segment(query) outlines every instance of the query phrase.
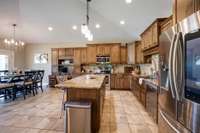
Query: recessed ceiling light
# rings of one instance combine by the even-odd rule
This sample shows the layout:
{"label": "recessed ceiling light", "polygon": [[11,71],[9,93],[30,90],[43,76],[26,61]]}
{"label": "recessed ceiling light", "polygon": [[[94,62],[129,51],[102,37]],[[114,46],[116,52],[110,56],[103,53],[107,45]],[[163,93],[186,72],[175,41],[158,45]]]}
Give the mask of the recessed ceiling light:
{"label": "recessed ceiling light", "polygon": [[75,24],[72,28],[73,30],[77,30],[77,26]]}
{"label": "recessed ceiling light", "polygon": [[122,19],[120,22],[121,25],[124,25],[125,23],[124,19],[123,21]]}
{"label": "recessed ceiling light", "polygon": [[53,27],[48,27],[48,30],[51,31],[53,30]]}
{"label": "recessed ceiling light", "polygon": [[133,3],[132,2],[132,0],[125,0],[127,4]]}
{"label": "recessed ceiling light", "polygon": [[96,26],[95,26],[98,30],[100,28],[100,24],[96,24]]}

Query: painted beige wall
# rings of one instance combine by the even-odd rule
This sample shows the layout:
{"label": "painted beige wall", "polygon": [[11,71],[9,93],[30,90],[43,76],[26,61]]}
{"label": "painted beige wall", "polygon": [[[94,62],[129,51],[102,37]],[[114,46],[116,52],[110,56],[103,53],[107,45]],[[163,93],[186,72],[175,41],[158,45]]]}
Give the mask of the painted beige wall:
{"label": "painted beige wall", "polygon": [[25,59],[24,52],[25,54],[24,49],[25,48],[17,49],[19,50],[14,50],[10,48],[6,45],[4,43],[2,39],[0,39],[0,49],[3,50],[9,51],[14,53],[14,67],[13,65],[14,69],[18,68],[16,69],[23,69],[25,66]]}

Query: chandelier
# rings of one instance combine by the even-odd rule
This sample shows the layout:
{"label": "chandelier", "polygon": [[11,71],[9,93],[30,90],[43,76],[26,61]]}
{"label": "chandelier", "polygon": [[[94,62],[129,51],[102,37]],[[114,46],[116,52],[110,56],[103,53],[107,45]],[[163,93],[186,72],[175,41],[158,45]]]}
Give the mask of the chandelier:
{"label": "chandelier", "polygon": [[86,0],[87,2],[87,6],[86,19],[86,23],[81,25],[81,31],[82,33],[85,37],[86,39],[87,37],[88,41],[93,41],[93,35],[90,30],[89,27],[89,18],[90,20],[89,15],[89,2],[91,2],[91,0]]}
{"label": "chandelier", "polygon": [[16,36],[15,33],[16,35],[15,31],[16,33],[16,28],[17,24],[14,24],[12,25],[13,29],[13,37],[9,39],[7,38],[4,39],[4,43],[9,45],[12,46],[17,46],[15,47],[19,46],[23,46],[26,44],[24,42],[20,40],[16,40]]}

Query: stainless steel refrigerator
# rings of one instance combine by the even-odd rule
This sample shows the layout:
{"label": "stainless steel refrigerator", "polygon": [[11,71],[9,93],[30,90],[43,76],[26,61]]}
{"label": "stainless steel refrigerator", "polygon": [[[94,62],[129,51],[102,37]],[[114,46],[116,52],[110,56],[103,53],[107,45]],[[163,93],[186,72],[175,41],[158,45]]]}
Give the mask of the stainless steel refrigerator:
{"label": "stainless steel refrigerator", "polygon": [[200,133],[200,11],[195,13],[182,21],[173,27],[162,33],[160,37],[160,80],[159,103],[159,113],[158,119],[159,133]]}

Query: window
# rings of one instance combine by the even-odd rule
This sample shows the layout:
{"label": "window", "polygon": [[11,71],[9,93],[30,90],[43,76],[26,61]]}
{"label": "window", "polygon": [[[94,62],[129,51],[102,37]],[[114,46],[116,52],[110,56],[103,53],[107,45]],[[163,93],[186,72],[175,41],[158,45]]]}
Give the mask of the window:
{"label": "window", "polygon": [[0,70],[8,70],[8,63],[9,65],[8,60],[8,56],[6,55],[0,55]]}

